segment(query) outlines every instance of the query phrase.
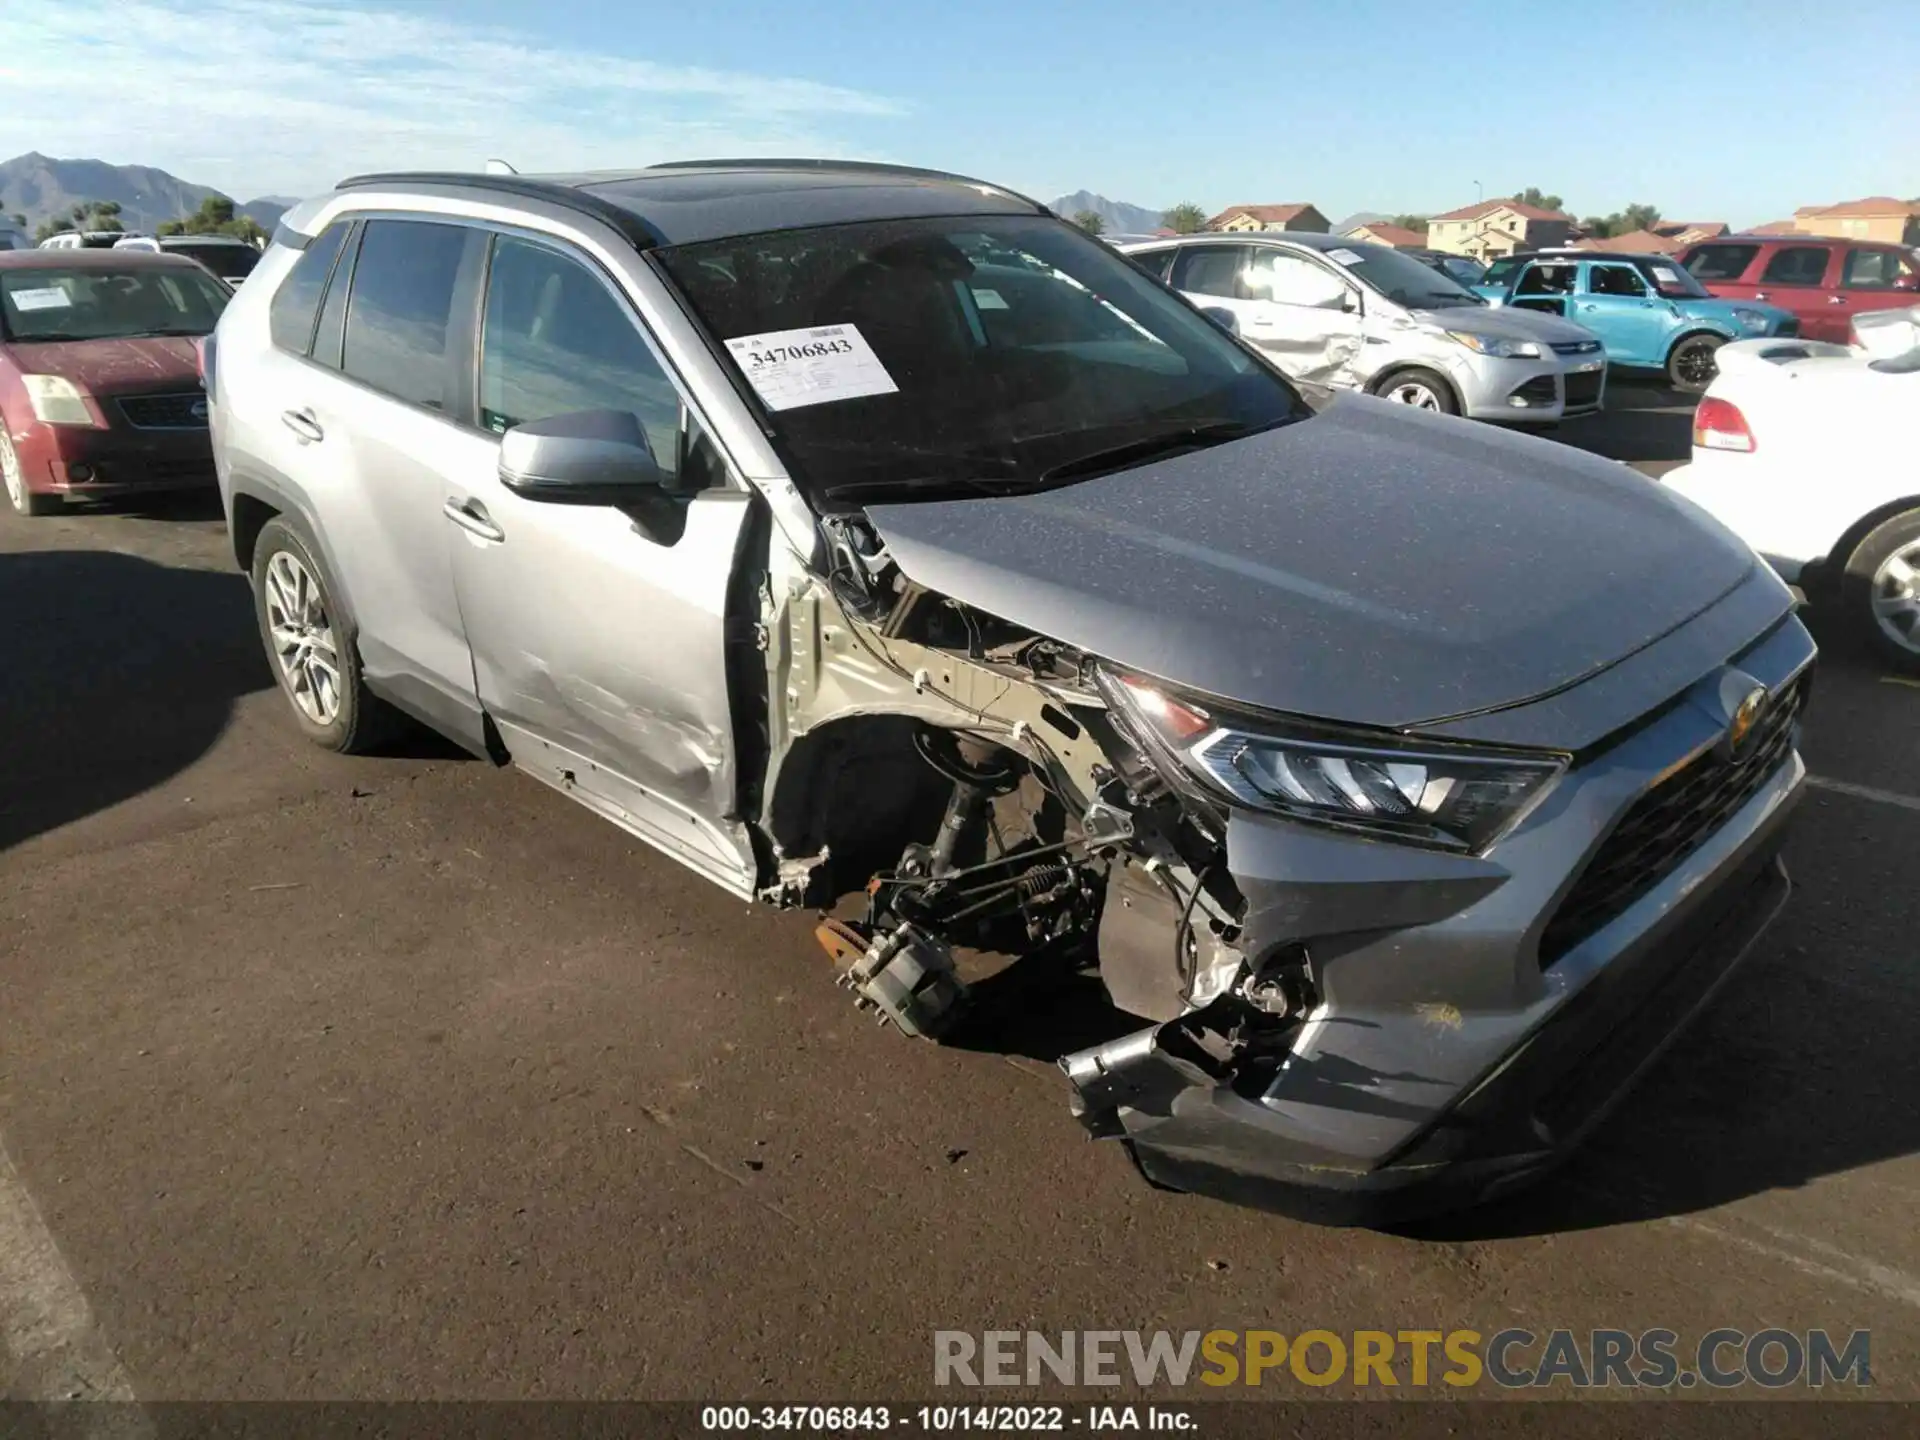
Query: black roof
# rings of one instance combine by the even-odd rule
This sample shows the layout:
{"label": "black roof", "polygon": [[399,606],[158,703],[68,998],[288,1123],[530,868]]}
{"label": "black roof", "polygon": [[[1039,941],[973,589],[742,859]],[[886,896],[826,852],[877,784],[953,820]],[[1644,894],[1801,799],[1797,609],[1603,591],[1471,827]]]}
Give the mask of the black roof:
{"label": "black roof", "polygon": [[803,159],[750,159],[679,162],[630,171],[533,176],[438,172],[405,172],[356,176],[340,182],[339,190],[385,185],[479,190],[548,201],[591,215],[613,225],[640,248],[696,242],[767,231],[856,221],[953,215],[1046,214],[1045,206],[1005,188],[943,172],[862,162]]}

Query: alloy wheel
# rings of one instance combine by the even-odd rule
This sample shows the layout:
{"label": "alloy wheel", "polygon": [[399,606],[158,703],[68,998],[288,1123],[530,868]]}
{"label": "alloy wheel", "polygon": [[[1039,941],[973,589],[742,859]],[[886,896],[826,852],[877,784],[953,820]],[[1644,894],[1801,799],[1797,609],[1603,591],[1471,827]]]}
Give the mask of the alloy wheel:
{"label": "alloy wheel", "polygon": [[1680,381],[1689,387],[1703,389],[1707,387],[1717,374],[1716,345],[1704,340],[1695,340],[1685,343],[1674,358],[1674,371]]}
{"label": "alloy wheel", "polygon": [[335,638],[318,581],[300,558],[283,549],[272,556],[264,575],[264,599],[273,650],[289,695],[300,711],[316,724],[331,725],[340,713],[341,679]]}
{"label": "alloy wheel", "polygon": [[1870,589],[1872,613],[1880,630],[1901,649],[1920,656],[1920,538],[1897,549],[1884,560],[1873,575]]}
{"label": "alloy wheel", "polygon": [[1438,395],[1427,385],[1418,381],[1404,381],[1390,387],[1386,392],[1386,398],[1421,410],[1438,411],[1443,409]]}

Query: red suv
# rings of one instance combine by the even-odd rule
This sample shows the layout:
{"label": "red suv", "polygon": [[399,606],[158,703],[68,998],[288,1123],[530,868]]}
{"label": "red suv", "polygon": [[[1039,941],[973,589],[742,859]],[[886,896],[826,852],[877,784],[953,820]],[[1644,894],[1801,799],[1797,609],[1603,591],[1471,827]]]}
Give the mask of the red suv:
{"label": "red suv", "polygon": [[1848,343],[1851,318],[1861,313],[1920,304],[1920,256],[1898,244],[1802,235],[1736,235],[1695,243],[1679,254],[1682,265],[1713,295],[1727,299],[1764,301],[1791,311],[1800,321],[1800,334],[1811,339]]}

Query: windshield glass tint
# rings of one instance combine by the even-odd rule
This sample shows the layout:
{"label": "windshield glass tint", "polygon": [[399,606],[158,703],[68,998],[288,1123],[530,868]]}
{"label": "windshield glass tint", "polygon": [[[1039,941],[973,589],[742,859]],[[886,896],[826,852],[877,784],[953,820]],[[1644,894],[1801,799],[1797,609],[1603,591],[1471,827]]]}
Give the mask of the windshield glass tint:
{"label": "windshield glass tint", "polygon": [[1443,272],[1389,247],[1362,242],[1325,249],[1321,254],[1395,303],[1411,308],[1445,308],[1481,304],[1480,300]]}
{"label": "windshield glass tint", "polygon": [[179,254],[196,261],[223,279],[240,278],[249,274],[259,261],[260,252],[247,245],[179,244],[165,247],[167,253]]}
{"label": "windshield glass tint", "polygon": [[231,294],[211,277],[191,267],[171,266],[164,269],[117,270],[91,267],[67,269],[37,267],[0,271],[0,315],[8,339],[18,342],[83,340],[164,335],[197,336],[211,333]]}
{"label": "windshield glass tint", "polygon": [[766,407],[798,481],[819,501],[830,487],[859,487],[868,501],[895,484],[922,493],[941,480],[964,492],[973,481],[1000,487],[1037,483],[1056,468],[1199,426],[1217,435],[1272,425],[1308,413],[1280,377],[1130,262],[1061,222],[1037,217],[968,217],[854,224],[761,234],[654,252]]}

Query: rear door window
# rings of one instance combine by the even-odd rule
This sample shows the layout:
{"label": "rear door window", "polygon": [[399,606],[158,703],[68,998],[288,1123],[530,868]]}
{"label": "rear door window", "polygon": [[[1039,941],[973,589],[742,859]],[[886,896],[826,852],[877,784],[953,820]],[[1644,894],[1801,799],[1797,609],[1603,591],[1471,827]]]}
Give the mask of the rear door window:
{"label": "rear door window", "polygon": [[1771,256],[1761,277],[1762,284],[1817,287],[1823,283],[1829,260],[1829,248],[1825,246],[1788,246],[1778,250]]}
{"label": "rear door window", "polygon": [[1689,255],[1685,263],[1687,269],[1702,282],[1737,282],[1745,273],[1759,249],[1758,245],[1746,244],[1717,243],[1698,246]]}
{"label": "rear door window", "polygon": [[317,311],[329,277],[349,227],[348,221],[340,221],[330,226],[308,244],[278,288],[269,307],[269,329],[272,342],[276,347],[303,356],[310,354]]}
{"label": "rear door window", "polygon": [[352,278],[352,289],[345,325],[341,368],[346,375],[404,402],[445,413],[451,406],[457,383],[448,348],[451,312],[459,271],[471,231],[458,225],[406,220],[366,221]]}
{"label": "rear door window", "polygon": [[1250,299],[1241,282],[1241,273],[1247,263],[1248,254],[1245,246],[1195,246],[1181,251],[1173,272],[1173,286],[1181,291],[1226,299]]}

